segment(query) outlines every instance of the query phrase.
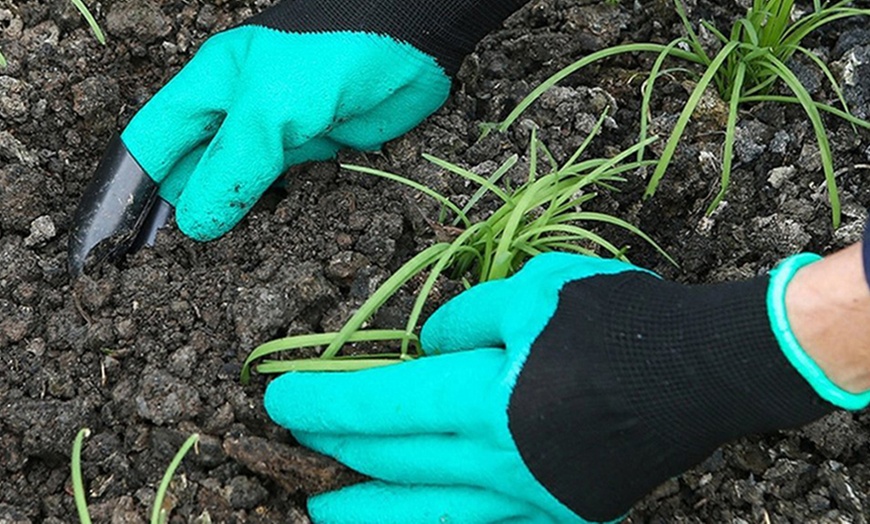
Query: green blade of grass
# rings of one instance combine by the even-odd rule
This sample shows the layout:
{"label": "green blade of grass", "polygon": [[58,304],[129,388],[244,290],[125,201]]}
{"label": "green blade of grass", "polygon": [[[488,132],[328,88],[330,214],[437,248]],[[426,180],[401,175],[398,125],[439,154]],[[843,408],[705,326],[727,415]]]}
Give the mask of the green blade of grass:
{"label": "green blade of grass", "polygon": [[[627,53],[650,52],[658,53],[665,49],[666,45],[645,43],[634,43],[620,45],[595,52],[570,65],[556,73],[532,91],[508,116],[498,127],[499,132],[505,132],[525,110],[544,93],[562,80],[586,66],[606,58]],[[699,58],[692,53],[677,49],[671,49],[670,55],[696,63],[702,62]]]}
{"label": "green blade of grass", "polygon": [[694,29],[690,21],[686,12],[685,7],[681,0],[676,0],[674,1],[677,13],[681,20],[683,26],[689,36],[688,42],[692,50],[692,55],[699,59],[702,64],[709,65],[711,61],[709,57],[701,44],[701,41]]}
{"label": "green blade of grass", "polygon": [[437,261],[442,253],[450,247],[448,243],[440,243],[429,247],[404,264],[380,286],[375,292],[351,317],[344,325],[333,340],[329,344],[323,354],[323,358],[333,358],[340,349],[363,324],[405,283]]}
{"label": "green blade of grass", "polygon": [[792,9],[794,0],[777,0],[770,3],[775,8],[770,17],[763,26],[761,31],[760,46],[765,48],[774,47],[781,42],[786,29],[790,26]]}
{"label": "green blade of grass", "polygon": [[[248,384],[250,380],[251,367],[254,362],[269,355],[289,350],[329,345],[338,335],[338,332],[301,335],[272,340],[257,347],[250,353],[243,364],[240,378],[241,384]],[[408,336],[403,330],[358,330],[350,336],[347,343],[377,341],[400,340]],[[409,335],[416,341],[416,335]]]}
{"label": "green blade of grass", "polygon": [[579,221],[595,221],[610,224],[626,230],[644,240],[671,263],[679,268],[679,264],[656,242],[648,235],[636,226],[620,218],[597,212],[583,211],[575,213],[572,219]]}
{"label": "green blade of grass", "polygon": [[86,20],[98,41],[105,46],[106,39],[100,27],[90,11],[81,0],[70,0],[72,2]]}
{"label": "green blade of grass", "polygon": [[532,126],[529,147],[529,154],[530,158],[528,178],[528,182],[532,184],[535,180],[537,175],[537,161],[538,163],[537,154],[537,128]]}
{"label": "green blade of grass", "polygon": [[559,166],[554,156],[547,146],[540,140],[536,141],[537,146],[543,154],[547,161],[550,167],[550,172],[558,171]]}
{"label": "green blade of grass", "polygon": [[[649,77],[642,88],[642,100],[640,120],[639,142],[644,142],[648,136],[648,128],[650,116],[650,108],[654,86],[665,60],[669,55],[671,50],[685,40],[681,38],[672,41],[658,55],[650,71]],[[640,161],[644,160],[645,148],[641,147],[637,153],[637,160]]]}
{"label": "green blade of grass", "polygon": [[[864,120],[833,106],[813,101],[813,103],[817,109],[834,115],[862,128],[870,129],[870,121]],[[753,102],[770,102],[794,104],[801,104],[801,101],[796,98],[782,95],[755,95],[742,98],[742,102],[750,103]]]}
{"label": "green blade of grass", "polygon": [[0,69],[5,69],[7,66],[8,65],[4,55],[0,51]]}
{"label": "green blade of grass", "polygon": [[788,32],[781,38],[781,44],[787,46],[798,46],[805,39],[807,35],[818,29],[835,21],[842,19],[858,16],[866,16],[870,15],[870,10],[864,9],[838,9],[831,8],[822,15],[816,16],[802,20],[790,28]]}
{"label": "green blade of grass", "polygon": [[[759,36],[756,28],[752,22],[746,18],[742,18],[737,21],[736,27],[740,27],[743,31],[748,37],[751,44],[755,46],[759,46]],[[737,40],[743,41],[743,39],[739,39]]]}
{"label": "green blade of grass", "polygon": [[[458,251],[463,248],[469,239],[478,234],[478,231],[485,229],[487,225],[482,222],[476,224],[464,232],[452,242],[448,248],[442,252],[438,259],[433,266],[414,303],[406,325],[405,332],[409,336],[413,334],[424,306],[438,278],[441,274],[451,262]],[[407,339],[402,342],[401,351],[402,355],[407,353]]]}
{"label": "green blade of grass", "polygon": [[485,178],[459,166],[428,154],[424,153],[421,155],[428,161],[436,165],[476,183],[482,188],[484,188],[497,196],[504,202],[510,201],[509,197],[499,188]]}
{"label": "green blade of grass", "polygon": [[731,42],[722,48],[699,81],[689,98],[675,125],[655,170],[647,186],[644,197],[651,197],[654,193],[670,162],[674,155],[679,142],[691,116],[698,105],[706,89],[726,59],[740,44],[739,42]]}
{"label": "green blade of grass", "polygon": [[462,212],[460,208],[454,204],[447,198],[429,187],[404,177],[387,172],[362,166],[347,164],[341,164],[342,168],[352,171],[377,176],[398,182],[426,194],[454,212],[457,217],[459,217],[465,226],[468,227],[472,224]]}
{"label": "green blade of grass", "polygon": [[278,374],[290,372],[344,372],[357,371],[401,363],[410,359],[401,359],[398,355],[394,358],[370,358],[351,360],[338,357],[331,359],[316,358],[308,359],[300,359],[289,361],[266,361],[257,365],[257,372],[264,374]]}
{"label": "green blade of grass", "polygon": [[[462,209],[463,213],[467,214],[489,190],[488,186],[497,187],[496,185],[501,179],[518,161],[518,155],[512,155],[486,179],[486,185],[481,185]],[[452,225],[454,226],[458,225],[458,219],[455,219]]]}
{"label": "green blade of grass", "polygon": [[815,63],[818,68],[822,71],[835,93],[845,112],[850,113],[849,108],[839,84],[827,65],[814,53],[803,47],[797,46],[796,50]]}
{"label": "green blade of grass", "polygon": [[792,71],[782,62],[771,55],[769,62],[769,67],[782,78],[792,91],[805,111],[812,124],[817,139],[831,207],[833,225],[835,229],[839,227],[841,215],[839,196],[833,166],[833,159],[826,131],[820,114],[810,95]]}
{"label": "green blade of grass", "polygon": [[576,163],[579,158],[585,151],[600,131],[608,115],[610,107],[608,105],[602,112],[593,127],[572,155],[563,165],[560,171],[563,171]]}
{"label": "green blade of grass", "polygon": [[589,240],[615,255],[621,252],[621,250],[601,236],[595,233],[581,227],[568,224],[551,224],[532,231],[528,231],[517,237],[517,241],[524,241],[534,235],[541,236],[543,244],[546,234],[553,233],[566,233],[574,236],[579,239]]}
{"label": "green blade of grass", "polygon": [[90,437],[90,430],[87,428],[82,428],[77,434],[74,440],[72,452],[71,467],[71,474],[74,498],[79,520],[81,524],[91,524],[91,521],[87,505],[86,495],[81,470],[81,455],[84,438]]}
{"label": "green blade of grass", "polygon": [[174,473],[187,453],[199,440],[199,434],[193,433],[183,444],[176,454],[165,472],[157,490],[151,516],[151,524],[164,524],[167,520],[167,511],[163,508],[164,500]]}
{"label": "green blade of grass", "polygon": [[522,221],[528,211],[536,207],[535,200],[541,190],[546,187],[548,180],[539,178],[535,183],[528,186],[514,207],[510,211],[495,250],[490,268],[490,272],[485,278],[491,280],[505,278],[508,274],[513,257],[511,246]]}
{"label": "green blade of grass", "polygon": [[569,251],[588,256],[598,256],[595,252],[591,250],[578,245],[573,244],[565,242],[554,242],[546,244],[553,250]]}
{"label": "green blade of grass", "polygon": [[702,20],[700,24],[709,31],[722,43],[727,43],[730,39],[725,36],[720,30],[710,23],[706,21]]}
{"label": "green blade of grass", "polygon": [[708,215],[712,213],[723,199],[729,185],[733,158],[733,153],[736,131],[736,125],[738,117],[740,100],[740,93],[743,87],[746,70],[746,64],[743,62],[739,62],[737,71],[733,86],[733,90],[729,104],[729,111],[726,126],[725,141],[723,148],[723,161],[720,182],[720,189],[709,206],[707,210]]}

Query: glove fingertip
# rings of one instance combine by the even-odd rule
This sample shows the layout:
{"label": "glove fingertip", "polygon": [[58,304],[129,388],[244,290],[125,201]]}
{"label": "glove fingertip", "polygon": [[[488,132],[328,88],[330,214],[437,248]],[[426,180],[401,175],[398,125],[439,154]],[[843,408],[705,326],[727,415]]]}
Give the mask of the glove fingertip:
{"label": "glove fingertip", "polygon": [[220,237],[233,228],[241,219],[245,215],[235,216],[231,214],[215,214],[202,207],[193,207],[184,202],[184,193],[182,193],[176,213],[176,222],[180,230],[187,236],[197,241],[204,242],[210,241]]}
{"label": "glove fingertip", "polygon": [[347,513],[353,509],[353,506],[343,501],[341,490],[337,491],[333,491],[309,497],[307,504],[308,515],[315,524],[342,524],[355,522]]}

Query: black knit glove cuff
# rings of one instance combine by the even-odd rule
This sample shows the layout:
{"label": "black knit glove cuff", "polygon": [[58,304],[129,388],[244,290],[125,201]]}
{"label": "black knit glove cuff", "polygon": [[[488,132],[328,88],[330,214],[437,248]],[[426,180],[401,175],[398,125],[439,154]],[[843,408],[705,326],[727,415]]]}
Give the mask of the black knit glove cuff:
{"label": "black knit glove cuff", "polygon": [[529,0],[285,0],[246,21],[247,25],[258,25],[283,31],[301,33],[346,31],[371,33],[385,35],[409,44],[436,59],[448,75],[454,76],[465,56],[470,53],[482,38],[501,25],[508,16],[525,4]]}
{"label": "black knit glove cuff", "polygon": [[524,460],[537,479],[561,502],[589,521],[615,520],[658,484],[698,463],[720,445],[739,436],[804,425],[835,409],[821,398],[785,357],[772,331],[766,304],[769,276],[744,282],[692,287],[664,281],[643,272],[633,272],[597,276],[569,283],[562,291],[556,314],[536,341],[516,385],[509,410],[511,432]]}

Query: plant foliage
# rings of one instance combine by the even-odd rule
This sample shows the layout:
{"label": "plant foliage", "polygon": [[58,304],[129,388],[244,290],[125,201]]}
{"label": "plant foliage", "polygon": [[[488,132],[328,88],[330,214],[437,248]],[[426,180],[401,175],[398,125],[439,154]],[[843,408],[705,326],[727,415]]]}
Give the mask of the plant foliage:
{"label": "plant foliage", "polygon": [[[687,126],[708,87],[713,86],[728,105],[728,115],[725,132],[720,189],[708,208],[708,214],[717,207],[728,188],[733,160],[733,151],[740,106],[754,102],[774,102],[800,105],[811,122],[818,145],[830,202],[834,228],[840,224],[840,206],[830,146],[821,113],[825,111],[860,127],[870,128],[870,122],[857,118],[849,112],[840,88],[828,66],[801,44],[809,34],[835,21],[852,17],[870,15],[870,9],[851,8],[849,0],[823,4],[818,0],[814,1],[813,10],[794,20],[794,0],[755,0],[745,15],[736,20],[728,33],[723,32],[708,22],[700,23],[720,41],[718,52],[709,55],[688,18],[681,0],[675,0],[675,5],[687,35],[665,45],[636,43],[612,47],[592,54],[558,72],[527,96],[497,129],[504,130],[547,89],[583,67],[609,57],[626,53],[649,52],[658,54],[644,85],[640,122],[640,144],[647,137],[650,104],[656,81],[663,75],[665,59],[673,58],[688,62],[700,70],[695,86],[668,139],[646,189],[645,196],[652,197],[669,166]],[[814,100],[787,64],[795,54],[800,54],[815,64],[826,77],[842,108]],[[777,95],[773,89],[783,84],[791,95]],[[640,148],[638,160],[644,159],[645,148]]]}
{"label": "plant foliage", "polygon": [[[453,240],[434,243],[407,262],[379,287],[338,332],[288,337],[261,345],[250,354],[243,367],[242,382],[248,382],[252,363],[280,352],[303,347],[327,346],[321,358],[302,360],[265,360],[256,367],[259,373],[278,373],[295,370],[351,370],[400,362],[416,357],[418,340],[415,333],[423,308],[439,277],[444,274],[463,279],[466,284],[504,278],[518,270],[527,259],[543,252],[557,250],[593,255],[600,249],[624,259],[624,251],[588,228],[587,224],[604,223],[624,228],[656,247],[664,256],[670,258],[645,234],[634,226],[617,217],[585,210],[584,206],[597,195],[596,188],[623,181],[623,174],[651,164],[648,160],[630,160],[655,138],[649,138],[611,158],[581,159],[584,153],[606,119],[606,111],[598,120],[593,130],[569,159],[560,165],[532,130],[529,170],[524,183],[513,189],[499,182],[519,163],[516,155],[510,157],[487,178],[436,157],[424,155],[427,160],[444,169],[477,185],[478,189],[463,209],[432,189],[401,176],[360,166],[343,166],[348,169],[389,179],[412,187],[437,200],[455,219],[446,228],[455,231]],[[410,280],[428,271],[403,330],[364,330],[364,325],[388,299]],[[339,356],[339,352],[345,344],[364,341],[397,341],[402,344],[399,352],[385,355]],[[468,217],[470,212],[485,194],[493,195],[500,203],[498,208],[484,220],[473,223]]]}

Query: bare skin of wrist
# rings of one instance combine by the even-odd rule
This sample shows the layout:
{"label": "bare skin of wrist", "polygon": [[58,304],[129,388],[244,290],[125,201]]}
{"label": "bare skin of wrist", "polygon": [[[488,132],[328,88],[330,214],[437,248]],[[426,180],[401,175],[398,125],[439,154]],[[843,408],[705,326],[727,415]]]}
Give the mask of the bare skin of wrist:
{"label": "bare skin of wrist", "polygon": [[786,311],[792,330],[805,351],[819,366],[830,380],[846,391],[859,393],[870,389],[870,290],[864,275],[861,244],[858,243],[799,270],[794,276],[786,290]]}

